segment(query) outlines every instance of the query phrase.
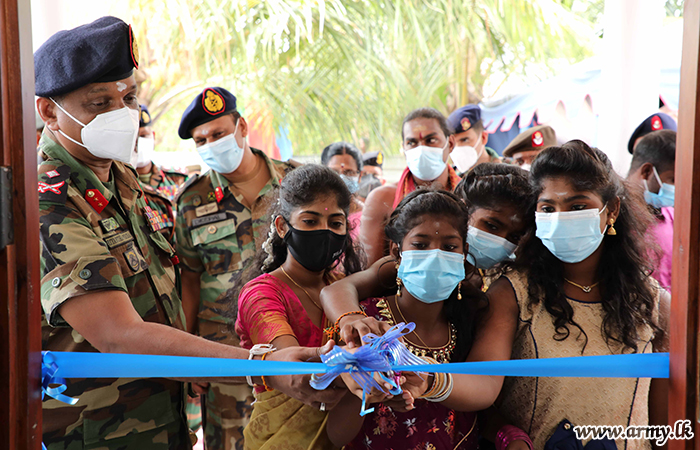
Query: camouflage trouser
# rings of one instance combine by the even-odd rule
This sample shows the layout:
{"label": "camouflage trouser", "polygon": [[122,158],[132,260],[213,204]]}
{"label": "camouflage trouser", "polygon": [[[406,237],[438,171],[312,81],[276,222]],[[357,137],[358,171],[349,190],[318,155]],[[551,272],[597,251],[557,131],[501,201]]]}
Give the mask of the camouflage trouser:
{"label": "camouflage trouser", "polygon": [[[252,405],[254,398],[251,387],[247,385],[239,385],[212,383],[206,396],[206,413],[204,434],[206,450],[242,450],[244,446],[243,430],[248,423],[252,412]],[[199,320],[199,334],[207,339],[231,345],[238,345],[239,340],[224,324]]]}

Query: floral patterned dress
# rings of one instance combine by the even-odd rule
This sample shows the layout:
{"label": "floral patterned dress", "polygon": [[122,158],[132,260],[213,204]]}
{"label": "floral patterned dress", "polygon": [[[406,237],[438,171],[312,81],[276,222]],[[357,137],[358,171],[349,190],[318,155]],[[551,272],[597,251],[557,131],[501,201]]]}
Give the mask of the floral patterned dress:
{"label": "floral patterned dress", "polygon": [[[352,442],[345,446],[345,449],[406,450],[471,450],[478,449],[477,412],[457,412],[440,404],[418,399],[415,404],[416,409],[406,412],[398,412],[383,404],[375,405],[375,411],[366,416],[361,430]],[[368,316],[384,321],[394,322],[384,299],[371,298],[362,302],[362,306]]]}

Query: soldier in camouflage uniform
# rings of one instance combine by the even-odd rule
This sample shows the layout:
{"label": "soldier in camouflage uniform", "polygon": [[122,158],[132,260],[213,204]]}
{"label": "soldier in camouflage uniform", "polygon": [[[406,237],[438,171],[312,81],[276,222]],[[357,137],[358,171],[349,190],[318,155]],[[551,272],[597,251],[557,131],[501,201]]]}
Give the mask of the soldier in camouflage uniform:
{"label": "soldier in camouflage uniform", "polygon": [[140,107],[138,149],[138,159],[136,163],[136,168],[141,182],[151,186],[169,199],[173,200],[179,187],[187,180],[187,174],[176,170],[168,170],[157,166],[152,160],[155,142],[155,134],[151,125],[151,117],[147,107],[143,103]]}
{"label": "soldier in camouflage uniform", "polygon": [[[224,295],[239,274],[253,258],[257,249],[267,237],[266,220],[267,200],[285,174],[294,168],[295,164],[270,160],[263,152],[249,147],[246,138],[248,131],[247,124],[237,111],[235,97],[225,89],[215,87],[206,89],[195,98],[183,115],[179,131],[180,137],[184,139],[194,138],[198,150],[203,159],[212,169],[201,177],[193,176],[183,187],[177,200],[177,219],[176,223],[177,249],[183,268],[183,302],[190,330],[207,339],[237,346],[240,341],[233,331],[235,316],[225,313],[233,306],[225,302]],[[243,429],[249,420],[253,398],[252,391],[244,386],[211,384],[206,394],[205,440],[208,450],[234,450],[243,448]]]}
{"label": "soldier in camouflage uniform", "polygon": [[[53,35],[35,54],[37,108],[46,126],[40,142],[42,161],[38,170],[41,252],[42,345],[44,350],[157,354],[247,359],[248,351],[198,338],[185,332],[185,317],[175,283],[176,256],[166,236],[166,221],[158,207],[153,208],[139,184],[135,170],[125,164],[133,152],[138,130],[138,107],[133,69],[138,63],[138,52],[130,27],[118,18],[104,17],[90,24]],[[43,402],[43,441],[49,450],[98,449],[144,449],[183,450],[192,448],[183,414],[183,383],[165,379],[67,379],[64,395],[79,399],[73,407],[47,396]],[[307,380],[294,377],[266,377],[267,383],[317,407],[322,403],[336,403],[342,392],[314,392]],[[307,360],[318,354],[319,349],[283,349],[270,354],[268,360]]]}

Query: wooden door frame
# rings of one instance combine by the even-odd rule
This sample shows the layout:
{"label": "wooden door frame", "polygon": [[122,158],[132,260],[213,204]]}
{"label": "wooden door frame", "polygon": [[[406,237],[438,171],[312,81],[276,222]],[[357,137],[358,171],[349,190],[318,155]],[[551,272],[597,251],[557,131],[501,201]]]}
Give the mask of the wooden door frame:
{"label": "wooden door frame", "polygon": [[700,282],[700,91],[698,83],[700,79],[700,0],[686,0],[684,7],[683,39],[675,178],[676,186],[673,259],[671,316],[670,321],[671,355],[669,401],[669,425],[679,420],[691,419],[696,438],[690,441],[674,440],[669,442],[669,450],[688,450],[700,448],[698,434],[698,375],[698,325]]}
{"label": "wooden door frame", "polygon": [[0,0],[0,143],[0,166],[10,167],[12,171],[14,243],[0,252],[0,355],[0,448],[37,450],[41,448],[41,392],[40,388],[41,358],[41,325],[39,245],[36,141],[34,103],[34,76],[30,0]]}

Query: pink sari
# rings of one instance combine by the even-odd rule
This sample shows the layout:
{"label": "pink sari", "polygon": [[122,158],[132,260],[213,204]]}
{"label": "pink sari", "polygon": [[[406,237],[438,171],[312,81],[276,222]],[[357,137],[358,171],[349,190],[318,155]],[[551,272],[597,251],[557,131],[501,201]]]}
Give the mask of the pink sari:
{"label": "pink sari", "polygon": [[[271,343],[275,338],[286,335],[295,336],[300,346],[317,347],[322,345],[324,338],[323,331],[311,321],[299,299],[290,287],[273,275],[263,274],[246,284],[239,296],[236,329],[242,347],[249,348],[258,343]],[[244,430],[245,446],[247,450],[329,450],[335,449],[325,433],[327,413],[307,405],[276,390],[266,391],[264,387],[255,387],[255,400],[250,422]]]}
{"label": "pink sari", "polygon": [[300,346],[309,347],[318,347],[323,345],[323,330],[314,324],[309,318],[303,306],[293,290],[282,281],[270,274],[263,274],[246,284],[239,296],[238,303],[238,312],[236,324],[236,332],[240,338],[240,345],[247,349],[258,343],[270,343],[279,336],[290,335],[296,338]]}

